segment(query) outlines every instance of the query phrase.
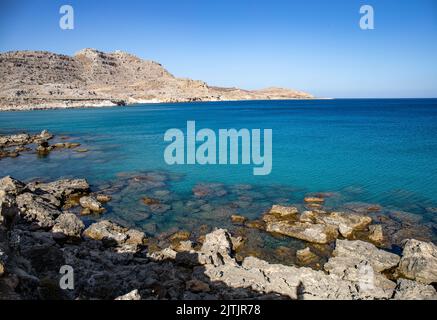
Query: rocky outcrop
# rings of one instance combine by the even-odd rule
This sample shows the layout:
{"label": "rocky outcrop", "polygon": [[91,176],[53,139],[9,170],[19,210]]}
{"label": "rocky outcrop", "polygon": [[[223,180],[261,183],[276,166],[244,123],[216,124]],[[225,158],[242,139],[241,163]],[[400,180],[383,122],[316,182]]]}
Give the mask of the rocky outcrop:
{"label": "rocky outcrop", "polygon": [[423,284],[413,281],[405,279],[400,279],[395,289],[394,298],[396,300],[437,300],[437,293],[433,286]]}
{"label": "rocky outcrop", "polygon": [[41,51],[20,51],[1,53],[0,58],[0,110],[14,110],[48,108],[61,108],[85,106],[123,106],[127,104],[150,102],[180,102],[203,101],[238,100],[297,99],[304,99],[313,98],[309,94],[302,92],[280,88],[270,88],[262,90],[244,90],[236,88],[223,88],[208,86],[205,82],[178,78],[174,77],[158,63],[144,60],[124,52],[103,53],[94,49],[85,49],[76,53],[73,57]]}

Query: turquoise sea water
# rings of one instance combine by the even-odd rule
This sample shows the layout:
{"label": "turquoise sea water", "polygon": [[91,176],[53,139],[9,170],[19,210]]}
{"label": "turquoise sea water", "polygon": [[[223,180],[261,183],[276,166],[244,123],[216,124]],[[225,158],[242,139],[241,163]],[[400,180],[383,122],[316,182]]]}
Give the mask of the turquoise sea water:
{"label": "turquoise sea water", "polygon": [[[85,177],[96,186],[116,181],[121,173],[159,170],[182,175],[160,187],[171,192],[174,198],[166,200],[173,208],[155,220],[159,228],[165,230],[164,224],[175,225],[182,223],[177,217],[183,214],[184,202],[193,198],[192,189],[197,183],[217,182],[227,195],[217,203],[223,204],[236,199],[240,201],[257,202],[257,207],[249,205],[238,213],[255,217],[263,212],[256,212],[276,201],[287,203],[302,202],[303,195],[313,192],[331,192],[337,195],[335,205],[348,202],[362,202],[375,203],[419,214],[426,212],[426,208],[437,207],[437,99],[375,100],[263,101],[141,105],[119,108],[79,109],[0,113],[0,134],[23,131],[36,132],[47,129],[58,136],[68,136],[71,141],[80,141],[90,152],[78,153],[70,150],[55,152],[45,158],[39,158],[34,154],[24,154],[16,159],[4,159],[0,161],[0,176],[11,175],[24,180],[40,177],[48,180],[66,176]],[[269,176],[253,176],[252,166],[242,165],[230,166],[192,165],[170,166],[165,163],[163,156],[167,143],[162,139],[166,130],[172,128],[185,129],[187,120],[195,120],[197,128],[210,128],[214,130],[232,128],[273,129],[273,170]],[[151,186],[132,185],[120,194],[107,214],[120,216],[125,221],[132,222],[128,215],[123,216],[124,209],[144,211],[138,199]],[[232,192],[242,184],[251,184],[252,195]],[[213,214],[206,219],[208,208],[202,208],[203,216],[198,219],[215,221]],[[145,223],[139,217],[134,224]]]}

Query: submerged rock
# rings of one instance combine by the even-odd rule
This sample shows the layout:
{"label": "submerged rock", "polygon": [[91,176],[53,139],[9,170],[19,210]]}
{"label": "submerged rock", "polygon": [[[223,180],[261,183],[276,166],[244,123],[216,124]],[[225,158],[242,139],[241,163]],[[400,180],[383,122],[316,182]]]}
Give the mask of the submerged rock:
{"label": "submerged rock", "polygon": [[370,225],[369,228],[369,239],[374,242],[377,243],[381,243],[384,241],[383,230],[382,226],[380,225]]}
{"label": "submerged rock", "polygon": [[423,283],[428,284],[437,282],[437,248],[434,244],[411,239],[406,241],[398,269],[400,275],[406,278],[419,281]]}

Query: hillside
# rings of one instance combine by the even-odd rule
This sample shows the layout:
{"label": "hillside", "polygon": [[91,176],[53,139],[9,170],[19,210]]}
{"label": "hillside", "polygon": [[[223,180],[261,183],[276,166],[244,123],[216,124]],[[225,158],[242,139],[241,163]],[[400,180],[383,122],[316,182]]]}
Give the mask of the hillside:
{"label": "hillside", "polygon": [[157,62],[143,60],[131,54],[119,51],[112,53],[106,53],[91,49],[83,49],[72,57],[43,51],[20,51],[8,52],[0,54],[0,110],[6,110],[90,106],[120,105],[149,102],[179,102],[202,101],[241,100],[287,99],[302,99],[313,98],[309,94],[297,91],[279,88],[271,88],[253,91],[234,88],[224,88],[208,86],[205,82],[188,79],[176,78]]}

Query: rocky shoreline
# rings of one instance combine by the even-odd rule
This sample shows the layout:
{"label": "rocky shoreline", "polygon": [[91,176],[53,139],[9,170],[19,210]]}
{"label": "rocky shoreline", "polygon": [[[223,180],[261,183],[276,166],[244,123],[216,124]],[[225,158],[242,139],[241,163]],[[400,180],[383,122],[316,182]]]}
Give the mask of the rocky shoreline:
{"label": "rocky shoreline", "polygon": [[[266,205],[252,206],[264,196],[247,184],[229,188],[217,183],[200,183],[192,188],[192,198],[182,199],[173,195],[167,185],[168,175],[160,172],[140,173],[120,173],[117,182],[92,187],[85,179],[62,179],[50,182],[33,180],[25,183],[8,176],[0,178],[0,299],[304,299],[437,299],[437,249],[429,235],[434,225],[426,226],[420,222],[420,216],[400,211],[383,212],[381,206],[369,204],[350,204],[340,210],[332,210],[326,203],[335,193],[306,194],[302,205],[289,205],[277,190],[268,190],[276,196],[276,202],[264,211]],[[60,140],[47,130],[37,134],[24,133],[0,136],[0,158],[14,158],[23,153],[35,153],[39,156],[46,156],[51,152],[73,149],[82,153],[79,143]],[[297,250],[284,244],[274,249],[275,260],[261,253],[259,249],[267,245],[259,241],[265,237],[293,239],[304,245]],[[176,215],[178,228],[159,232],[155,223],[148,219],[152,216],[164,219],[174,208],[184,208],[186,213]],[[60,289],[60,268],[69,265],[74,271],[74,289]],[[123,201],[136,196],[135,189],[144,195],[138,200],[141,211]],[[253,212],[263,208],[258,215],[239,215],[241,207]],[[106,212],[115,208],[122,213],[122,220]],[[130,220],[140,223],[140,229],[122,224]],[[229,199],[222,197],[235,192]],[[215,229],[207,225],[214,221]],[[197,220],[206,224],[195,225]]]}
{"label": "rocky shoreline", "polygon": [[[332,254],[320,270],[304,267],[273,264],[255,257],[247,256],[241,261],[235,257],[242,240],[223,229],[215,229],[194,241],[185,233],[180,231],[167,236],[172,242],[167,248],[156,247],[156,239],[149,237],[142,231],[125,227],[105,219],[87,225],[70,209],[75,206],[94,211],[100,211],[109,197],[92,191],[85,179],[66,179],[45,183],[34,182],[25,184],[8,176],[0,179],[1,226],[0,231],[0,299],[437,299],[437,295],[434,287],[437,281],[437,248],[433,243],[409,239],[405,241],[400,255],[378,248],[375,244],[366,241],[347,239],[357,232],[365,230],[374,236],[376,228],[368,229],[372,219],[366,216],[312,211],[299,212],[298,208],[276,205],[263,215],[262,222],[267,232],[275,232],[321,244],[329,240],[336,245]],[[74,269],[74,290],[63,290],[59,287],[60,269],[65,264]],[[309,261],[316,255],[309,247],[297,252],[298,259]],[[238,216],[233,216],[234,223],[243,222]]]}

